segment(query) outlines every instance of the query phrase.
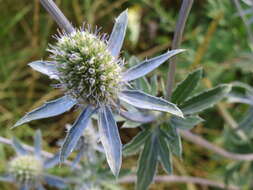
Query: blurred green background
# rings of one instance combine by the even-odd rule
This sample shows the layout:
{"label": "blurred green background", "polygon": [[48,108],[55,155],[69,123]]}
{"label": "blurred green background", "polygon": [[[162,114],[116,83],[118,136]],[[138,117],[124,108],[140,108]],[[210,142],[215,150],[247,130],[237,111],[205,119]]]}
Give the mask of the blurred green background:
{"label": "blurred green background", "polygon": [[[62,116],[33,122],[14,130],[9,129],[24,113],[36,107],[46,101],[58,97],[62,92],[53,89],[52,82],[46,77],[34,71],[27,66],[29,62],[40,59],[48,59],[46,49],[49,43],[54,43],[52,36],[57,30],[57,26],[37,0],[0,0],[0,135],[9,138],[14,135],[27,144],[32,144],[32,136],[38,127],[42,130],[44,140],[43,149],[52,152],[56,152],[58,148],[57,141],[65,136],[65,123],[72,123],[77,112],[66,113]],[[253,59],[251,46],[248,33],[244,24],[239,16],[235,6],[231,0],[195,0],[188,20],[183,39],[182,47],[188,50],[178,58],[176,80],[181,81],[193,68],[204,67],[205,77],[200,88],[207,88],[222,83],[229,83],[233,81],[241,81],[253,85],[252,74],[253,69],[252,64]],[[65,0],[56,0],[57,4],[73,24],[78,27],[85,23],[89,23],[93,28],[97,26],[102,27],[102,31],[110,34],[114,19],[120,12],[127,8],[129,9],[129,24],[126,38],[124,44],[122,55],[128,60],[130,56],[135,55],[141,59],[157,55],[170,48],[177,17],[181,4],[181,0]],[[222,181],[230,173],[229,168],[233,168],[238,162],[227,160],[193,144],[183,141],[184,151],[182,160],[175,158],[174,165],[175,174],[197,176]],[[216,107],[207,111],[201,115],[206,121],[201,125],[194,128],[194,132],[215,143],[231,151],[240,152],[253,152],[251,143],[241,143],[224,121]],[[250,162],[231,177],[231,182],[250,190],[250,179],[242,177],[246,175],[252,177],[253,173]],[[194,190],[203,189],[210,190],[215,188],[206,187],[189,184],[165,184],[161,183],[152,185],[152,189]],[[226,103],[222,105],[231,113],[235,120],[239,121],[247,109],[246,105],[234,105]],[[12,157],[13,153],[7,145],[0,144],[0,171],[4,170],[8,159]],[[125,144],[137,133],[139,129],[122,129],[121,134],[122,140]],[[125,158],[123,167],[136,168],[137,157]],[[165,78],[166,76],[168,65],[164,64],[156,73]],[[8,184],[0,183],[0,189],[5,190],[14,189]],[[67,175],[62,169],[57,168],[52,172]],[[131,184],[125,189],[134,189]],[[242,3],[242,7],[246,9],[247,5]]]}

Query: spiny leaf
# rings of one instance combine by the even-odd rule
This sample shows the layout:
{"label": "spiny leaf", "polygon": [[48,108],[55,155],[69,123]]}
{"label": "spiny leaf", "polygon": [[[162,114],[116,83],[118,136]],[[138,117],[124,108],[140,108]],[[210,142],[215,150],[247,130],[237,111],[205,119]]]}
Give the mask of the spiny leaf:
{"label": "spiny leaf", "polygon": [[176,88],[173,92],[172,97],[172,102],[177,104],[181,104],[193,91],[196,87],[198,83],[201,78],[202,74],[202,69],[197,69],[188,75],[185,80],[178,84]]}
{"label": "spiny leaf", "polygon": [[108,42],[108,48],[112,55],[116,57],[119,55],[124,39],[126,31],[128,20],[128,13],[126,9],[125,11],[120,14],[116,19],[116,21],[114,25],[113,30],[110,36],[110,38]]}
{"label": "spiny leaf", "polygon": [[106,106],[102,106],[99,110],[99,130],[101,141],[103,145],[105,152],[108,164],[112,171],[115,176],[118,176],[121,167],[122,157],[122,146],[117,126],[110,108]]}
{"label": "spiny leaf", "polygon": [[160,111],[167,112],[176,115],[180,117],[183,117],[183,115],[181,111],[176,105],[165,100],[161,98],[159,98],[146,94],[143,92],[135,90],[123,90],[119,97],[121,99],[120,100],[124,101],[129,104],[133,106],[138,108],[145,109]]}
{"label": "spiny leaf", "polygon": [[35,109],[28,113],[17,122],[14,126],[15,127],[19,126],[25,123],[27,123],[34,120],[46,118],[56,116],[64,113],[70,110],[77,102],[77,101],[68,96],[64,96],[62,97],[57,99],[46,103],[40,107]]}
{"label": "spiny leaf", "polygon": [[166,141],[163,136],[159,136],[157,146],[159,154],[159,157],[164,169],[169,175],[172,174],[173,171],[172,162],[171,156],[170,149]]}
{"label": "spiny leaf", "polygon": [[192,116],[188,116],[184,118],[181,118],[174,116],[171,118],[170,123],[173,127],[181,129],[185,129],[189,130],[198,124],[204,121],[203,119],[196,115],[197,116],[190,115]]}
{"label": "spiny leaf", "polygon": [[155,69],[170,58],[174,56],[179,53],[183,52],[185,50],[179,49],[177,50],[173,50],[169,51],[164,54],[161,55],[142,62],[137,65],[132,67],[129,69],[124,73],[123,74],[123,80],[125,81],[129,81],[134,80],[138,78],[142,77]]}
{"label": "spiny leaf", "polygon": [[140,132],[139,132],[130,142],[125,145],[124,144],[123,150],[123,154],[126,155],[131,155],[137,152],[145,142],[146,140],[151,134],[149,130],[144,130]]}
{"label": "spiny leaf", "polygon": [[183,103],[180,107],[182,110],[184,114],[194,114],[202,111],[206,109],[211,107],[218,102],[227,95],[231,88],[231,87],[232,86],[223,84],[216,87],[200,93],[190,98]]}
{"label": "spiny leaf", "polygon": [[150,136],[145,142],[144,148],[141,154],[138,162],[137,179],[136,190],[146,190],[148,187],[152,182],[156,172],[157,162],[157,155],[158,151],[155,145],[157,140],[154,136]]}

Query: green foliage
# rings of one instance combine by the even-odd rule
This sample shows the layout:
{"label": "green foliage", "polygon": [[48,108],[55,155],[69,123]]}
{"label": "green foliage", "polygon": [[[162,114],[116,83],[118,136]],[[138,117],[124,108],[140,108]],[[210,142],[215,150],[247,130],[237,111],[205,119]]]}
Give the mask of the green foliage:
{"label": "green foliage", "polygon": [[216,87],[206,91],[200,93],[188,99],[179,107],[183,110],[184,114],[194,114],[202,111],[213,106],[214,104],[218,102],[227,95],[230,90],[230,86],[228,85],[220,85]]}
{"label": "green foliage", "polygon": [[200,80],[202,76],[202,69],[199,69],[189,74],[186,79],[181,82],[183,83],[179,83],[175,90],[174,91],[172,97],[172,102],[175,102],[177,104],[181,104],[187,98],[188,98],[197,86],[197,85]]}
{"label": "green foliage", "polygon": [[144,190],[148,188],[148,187],[152,182],[155,175],[157,164],[158,155],[157,142],[157,138],[155,135],[151,135],[153,136],[148,137],[146,141],[142,152],[141,153],[138,163],[137,178],[136,190]]}

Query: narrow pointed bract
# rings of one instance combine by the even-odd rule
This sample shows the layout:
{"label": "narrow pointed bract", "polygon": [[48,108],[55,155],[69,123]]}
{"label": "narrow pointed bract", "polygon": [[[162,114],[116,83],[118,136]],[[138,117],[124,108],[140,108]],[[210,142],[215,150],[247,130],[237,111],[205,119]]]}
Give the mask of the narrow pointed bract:
{"label": "narrow pointed bract", "polygon": [[41,131],[40,130],[36,131],[36,133],[34,139],[34,147],[35,155],[39,158],[41,158]]}
{"label": "narrow pointed bract", "polygon": [[41,119],[56,116],[62,114],[70,110],[77,102],[77,101],[68,96],[64,96],[62,97],[57,99],[46,103],[40,107],[35,109],[32,111],[28,113],[15,124],[14,127],[16,127],[33,120]]}
{"label": "narrow pointed bract", "polygon": [[184,51],[183,49],[179,49],[177,50],[173,50],[169,51],[164,54],[161,55],[142,62],[137,65],[132,67],[125,72],[123,74],[123,80],[125,81],[129,81],[134,80],[138,78],[142,77],[152,71],[158,67],[170,58],[175,55]]}
{"label": "narrow pointed bract", "polygon": [[60,161],[63,162],[70,154],[74,149],[78,141],[82,135],[85,128],[88,126],[89,120],[91,116],[95,111],[95,109],[91,106],[87,106],[89,107],[85,108],[73,125],[69,131],[66,138],[65,139],[63,145],[61,149],[60,156]]}
{"label": "narrow pointed bract", "polygon": [[60,153],[58,153],[60,152],[56,153],[53,157],[49,158],[46,160],[45,160],[44,164],[44,168],[49,169],[47,168],[51,168],[58,164],[60,160]]}
{"label": "narrow pointed bract", "polygon": [[51,186],[56,187],[60,189],[62,189],[66,187],[65,181],[61,178],[56,176],[50,175],[45,175],[44,178],[47,184]]}
{"label": "narrow pointed bract", "polygon": [[167,112],[180,117],[183,117],[183,113],[181,111],[176,105],[165,100],[164,99],[155,97],[140,91],[134,90],[123,90],[119,97],[120,99],[121,100],[133,106],[138,108],[145,109],[160,111]]}
{"label": "narrow pointed bract", "polygon": [[18,154],[23,155],[29,154],[28,153],[26,149],[25,150],[22,144],[14,137],[12,140],[12,145]]}
{"label": "narrow pointed bract", "polygon": [[108,163],[112,171],[115,176],[118,176],[121,167],[122,157],[122,146],[117,126],[110,108],[106,106],[102,106],[99,111],[99,129],[101,141],[104,147],[105,152],[107,160]]}
{"label": "narrow pointed bract", "polygon": [[82,147],[81,148],[76,157],[73,161],[72,164],[72,168],[75,168],[82,158],[85,153],[86,150]]}
{"label": "narrow pointed bract", "polygon": [[28,65],[34,69],[35,70],[50,77],[52,79],[56,79],[58,80],[59,78],[57,74],[58,73],[56,65],[56,63],[48,61],[35,61],[28,64]]}
{"label": "narrow pointed bract", "polygon": [[116,57],[119,55],[121,48],[123,44],[124,39],[127,27],[128,19],[128,13],[126,9],[125,11],[120,14],[116,19],[116,21],[114,25],[113,30],[110,36],[110,38],[108,42],[108,49],[111,53],[112,55]]}

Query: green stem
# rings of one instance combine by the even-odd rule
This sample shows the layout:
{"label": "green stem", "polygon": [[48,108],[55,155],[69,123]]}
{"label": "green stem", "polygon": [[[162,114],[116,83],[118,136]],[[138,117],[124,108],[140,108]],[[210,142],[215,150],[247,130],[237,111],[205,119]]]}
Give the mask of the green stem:
{"label": "green stem", "polygon": [[[193,0],[183,0],[183,1],[182,5],[180,9],[179,16],[176,26],[173,39],[172,45],[172,49],[178,49],[181,43],[182,39],[183,32],[185,27],[185,24],[191,9],[192,8]],[[169,70],[167,78],[167,98],[170,99],[170,97],[171,97],[174,84],[176,68],[176,58],[174,57],[170,59]]]}

